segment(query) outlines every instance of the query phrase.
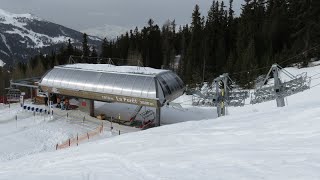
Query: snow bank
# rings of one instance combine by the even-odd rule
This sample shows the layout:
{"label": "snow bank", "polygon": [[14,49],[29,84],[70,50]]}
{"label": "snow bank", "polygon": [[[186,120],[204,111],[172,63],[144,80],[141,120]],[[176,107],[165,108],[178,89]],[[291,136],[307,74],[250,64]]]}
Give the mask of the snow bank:
{"label": "snow bank", "polygon": [[[228,180],[233,179],[268,179],[272,180],[295,179],[304,179],[313,180],[320,179],[319,167],[320,163],[320,98],[319,94],[320,86],[315,86],[309,90],[288,97],[289,104],[282,108],[277,108],[275,101],[241,107],[228,108],[229,115],[221,118],[187,122],[155,128],[140,132],[122,135],[112,138],[108,138],[85,144],[77,147],[59,151],[43,153],[24,157],[16,160],[0,163],[0,179],[45,179],[49,180],[64,179],[109,179],[118,180],[129,179],[133,180],[148,179],[192,180],[197,179],[207,180],[224,179]],[[320,66],[306,69],[311,76],[320,73]],[[175,102],[181,102],[186,107],[183,103],[191,99],[187,97],[182,97]],[[305,69],[293,70],[288,69],[292,74],[299,73]],[[202,116],[210,112],[194,112],[195,115]],[[314,86],[319,83],[320,79],[315,79],[311,82]],[[191,114],[185,113],[185,119]],[[215,112],[215,108],[210,109]]]}

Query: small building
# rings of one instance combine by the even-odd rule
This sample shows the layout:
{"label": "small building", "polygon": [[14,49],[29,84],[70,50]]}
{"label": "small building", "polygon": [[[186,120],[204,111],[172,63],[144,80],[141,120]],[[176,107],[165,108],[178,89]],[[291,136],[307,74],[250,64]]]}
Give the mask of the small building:
{"label": "small building", "polygon": [[140,106],[156,107],[156,125],[160,125],[160,108],[168,102],[172,101],[183,94],[185,86],[182,80],[174,73],[168,70],[156,69],[144,67],[128,66],[117,66],[106,64],[75,64],[69,65],[57,66],[45,74],[39,82],[39,87],[45,92],[81,98],[90,100],[90,115],[94,114],[93,109],[93,101],[114,102],[130,104],[134,104]]}

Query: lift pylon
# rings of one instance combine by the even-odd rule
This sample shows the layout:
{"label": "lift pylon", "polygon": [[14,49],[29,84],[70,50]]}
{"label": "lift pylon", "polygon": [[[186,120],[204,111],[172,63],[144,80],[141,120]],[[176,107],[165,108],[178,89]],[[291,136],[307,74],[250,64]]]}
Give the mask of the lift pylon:
{"label": "lift pylon", "polygon": [[[307,78],[307,73],[303,73],[295,76],[293,75],[277,64],[274,64],[270,69],[264,80],[261,83],[255,90],[251,97],[251,104],[261,103],[267,101],[276,100],[277,104],[277,107],[281,107],[285,106],[285,103],[284,98],[293,94],[295,94],[303,91],[310,88],[310,84],[311,80],[308,76]],[[268,83],[268,80],[273,77],[274,81],[273,84]],[[280,79],[285,77],[287,77],[290,81],[286,81]]]}

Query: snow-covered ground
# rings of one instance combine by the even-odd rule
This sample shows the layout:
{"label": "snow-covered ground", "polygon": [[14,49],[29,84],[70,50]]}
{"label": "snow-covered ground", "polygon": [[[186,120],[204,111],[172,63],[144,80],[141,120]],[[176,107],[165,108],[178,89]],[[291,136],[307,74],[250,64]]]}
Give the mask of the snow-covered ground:
{"label": "snow-covered ground", "polygon": [[156,69],[148,67],[129,66],[117,66],[109,64],[102,64],[96,65],[98,64],[91,64],[79,63],[77,64],[70,64],[61,66],[61,67],[72,68],[87,70],[101,71],[108,72],[128,73],[145,74],[150,74],[148,75],[157,74],[168,70]]}
{"label": "snow-covered ground", "polygon": [[[277,108],[275,101],[241,107],[228,107],[228,116],[216,118],[215,108],[196,108],[191,106],[191,100],[189,96],[184,96],[176,100],[175,103],[181,103],[182,107],[174,106],[164,107],[162,113],[164,124],[168,124],[174,121],[188,121],[132,133],[127,133],[119,136],[107,137],[64,150],[35,153],[11,160],[8,158],[0,163],[0,179],[98,179],[140,179],[186,179],[228,179],[280,179],[303,179],[307,180],[320,179],[320,102],[320,86],[316,86],[320,81],[320,66],[303,69],[286,69],[293,74],[299,74],[307,70],[309,76],[313,76],[312,88],[304,92],[290,96],[286,107]],[[33,121],[32,116],[25,128],[17,129],[15,123],[12,109],[3,108],[0,112],[3,116],[0,125],[0,144],[1,150],[11,146],[8,150],[15,151],[15,149],[28,149],[27,141],[42,137],[41,130],[43,126],[54,131],[50,137],[43,137],[49,141],[56,141],[66,136],[60,128],[65,128],[71,131],[72,128],[79,128],[61,120],[56,120],[47,122]],[[134,107],[115,104],[107,104],[97,103],[97,111],[112,113],[133,111]],[[29,124],[31,129],[40,129],[28,139]],[[15,139],[21,136],[26,139],[19,141]],[[13,140],[12,144],[5,138]],[[25,134],[17,136],[21,132]]]}
{"label": "snow-covered ground", "polygon": [[[66,36],[63,36],[51,37],[47,35],[35,32],[29,29],[28,30],[27,23],[29,21],[46,21],[44,20],[31,14],[14,14],[1,9],[0,10],[0,22],[3,24],[11,25],[13,26],[12,30],[6,31],[5,32],[5,33],[12,34],[16,34],[24,38],[27,37],[34,42],[34,45],[28,45],[29,48],[39,48],[48,46],[52,44],[56,44],[58,43],[65,42],[70,38]],[[0,34],[4,43],[7,47],[10,52],[11,52],[11,48],[7,43],[5,36],[2,34]],[[72,39],[71,37],[71,41],[75,41]]]}

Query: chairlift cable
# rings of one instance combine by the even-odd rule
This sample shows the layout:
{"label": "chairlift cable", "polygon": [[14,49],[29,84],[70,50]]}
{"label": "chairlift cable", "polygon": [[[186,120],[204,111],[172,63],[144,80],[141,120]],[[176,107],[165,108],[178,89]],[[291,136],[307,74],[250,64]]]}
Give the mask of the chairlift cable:
{"label": "chairlift cable", "polygon": [[320,44],[317,44],[317,45],[313,47],[298,54],[283,61],[278,63],[278,64],[282,64],[291,60],[299,56],[312,50],[318,47],[320,47]]}

